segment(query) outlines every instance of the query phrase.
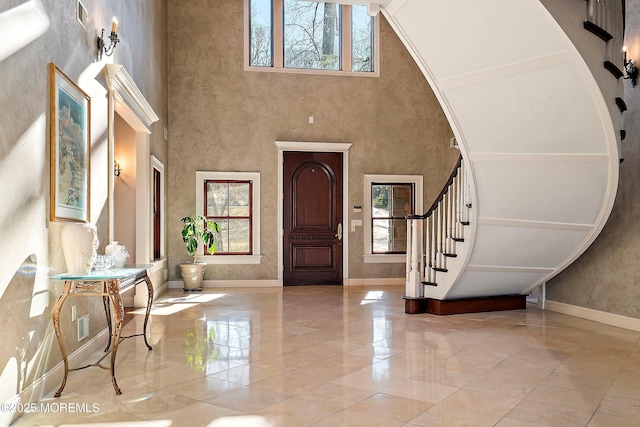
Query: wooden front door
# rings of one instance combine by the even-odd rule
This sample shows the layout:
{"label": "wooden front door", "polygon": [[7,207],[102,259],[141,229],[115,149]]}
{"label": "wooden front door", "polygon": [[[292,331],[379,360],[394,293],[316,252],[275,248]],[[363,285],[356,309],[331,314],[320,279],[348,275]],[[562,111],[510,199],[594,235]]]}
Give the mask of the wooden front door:
{"label": "wooden front door", "polygon": [[342,193],[343,185],[342,178],[343,158],[342,153],[292,152],[284,152],[284,257],[284,285],[333,284],[342,285],[342,267],[343,263],[342,238],[342,216],[343,206]]}

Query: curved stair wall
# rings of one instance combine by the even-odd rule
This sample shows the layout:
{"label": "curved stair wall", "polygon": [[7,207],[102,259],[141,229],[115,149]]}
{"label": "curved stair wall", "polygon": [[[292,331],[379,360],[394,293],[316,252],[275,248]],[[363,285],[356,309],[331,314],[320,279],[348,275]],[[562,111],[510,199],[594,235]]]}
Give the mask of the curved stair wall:
{"label": "curved stair wall", "polygon": [[[458,245],[457,256],[449,263],[446,274],[438,275],[437,285],[414,289],[408,285],[408,292],[424,294],[417,296],[441,300],[525,294],[561,271],[586,250],[602,229],[612,208],[618,181],[619,153],[618,146],[620,113],[611,107],[616,102],[610,99],[618,84],[612,76],[609,92],[603,90],[573,42],[543,4],[538,1],[487,0],[480,2],[468,0],[391,0],[381,9],[427,78],[452,126],[467,168],[471,206],[464,244]],[[576,16],[580,26],[585,17]]]}

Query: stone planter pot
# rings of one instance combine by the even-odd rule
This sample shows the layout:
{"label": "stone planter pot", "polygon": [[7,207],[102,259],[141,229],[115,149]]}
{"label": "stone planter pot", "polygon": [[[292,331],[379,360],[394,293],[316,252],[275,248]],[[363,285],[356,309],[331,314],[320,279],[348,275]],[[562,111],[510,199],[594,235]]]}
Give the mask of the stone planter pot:
{"label": "stone planter pot", "polygon": [[205,263],[185,263],[179,265],[184,284],[183,290],[187,291],[201,291],[204,272],[206,265]]}

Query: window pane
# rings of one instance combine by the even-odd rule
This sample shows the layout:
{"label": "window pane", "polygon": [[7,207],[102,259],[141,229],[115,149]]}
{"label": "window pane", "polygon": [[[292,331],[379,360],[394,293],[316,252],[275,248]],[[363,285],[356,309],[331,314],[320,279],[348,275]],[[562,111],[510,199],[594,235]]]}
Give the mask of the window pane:
{"label": "window pane", "polygon": [[340,6],[332,3],[311,2],[303,0],[284,0],[284,67],[339,70],[340,66]]}
{"label": "window pane", "polygon": [[228,224],[229,252],[238,253],[248,253],[250,249],[249,239],[250,241],[250,223],[249,219],[230,219]]}
{"label": "window pane", "polygon": [[271,0],[250,0],[250,53],[250,57],[249,61],[251,66],[272,66],[272,23]]}
{"label": "window pane", "polygon": [[406,252],[407,236],[407,223],[406,219],[393,219],[392,222],[393,229],[392,227],[390,251],[395,252]]}
{"label": "window pane", "polygon": [[391,189],[391,185],[372,184],[372,218],[386,218],[390,217],[389,204],[389,194]]}
{"label": "window pane", "polygon": [[249,203],[250,195],[250,185],[247,183],[231,183],[229,186],[229,216],[250,216],[250,207]]}
{"label": "window pane", "polygon": [[391,233],[391,220],[377,220],[373,219],[373,253],[385,253],[390,251]]}
{"label": "window pane", "polygon": [[391,220],[385,219],[373,219],[373,240],[372,253],[406,252],[406,243],[407,238],[406,231],[406,219],[395,219]]}
{"label": "window pane", "polygon": [[373,47],[374,43],[373,18],[367,14],[367,6],[361,5],[352,5],[352,71],[361,72],[373,72]]}
{"label": "window pane", "polygon": [[392,195],[392,216],[395,218],[403,218],[407,215],[412,214],[412,202],[413,198],[411,185],[394,185],[392,188],[393,197]]}
{"label": "window pane", "polygon": [[228,216],[229,200],[229,184],[225,183],[207,182],[207,192],[206,196],[207,204],[207,209],[206,216],[210,217],[213,216]]}
{"label": "window pane", "polygon": [[228,252],[229,243],[229,235],[228,228],[229,230],[228,220],[224,220],[216,219],[216,221],[220,227],[220,232],[215,236],[216,248],[216,253],[221,252]]}

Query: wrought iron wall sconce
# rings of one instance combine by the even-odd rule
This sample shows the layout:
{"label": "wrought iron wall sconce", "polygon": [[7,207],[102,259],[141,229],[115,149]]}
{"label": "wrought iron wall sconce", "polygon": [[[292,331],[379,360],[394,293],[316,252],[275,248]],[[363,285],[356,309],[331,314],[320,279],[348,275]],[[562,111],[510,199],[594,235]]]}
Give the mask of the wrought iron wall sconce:
{"label": "wrought iron wall sconce", "polygon": [[105,30],[103,28],[101,34],[97,39],[98,61],[102,59],[103,55],[110,56],[112,55],[116,46],[119,41],[117,34],[118,26],[118,21],[116,17],[113,17],[112,22],[111,34],[107,37],[110,41],[108,46],[105,44],[104,35]]}
{"label": "wrought iron wall sconce", "polygon": [[635,87],[637,83],[638,73],[638,69],[635,63],[631,60],[627,60],[627,47],[625,46],[623,47],[624,57],[624,65],[627,76],[623,78],[629,79],[634,87]]}
{"label": "wrought iron wall sconce", "polygon": [[118,161],[116,160],[114,160],[114,176],[117,178],[119,178],[121,174],[122,170]]}

